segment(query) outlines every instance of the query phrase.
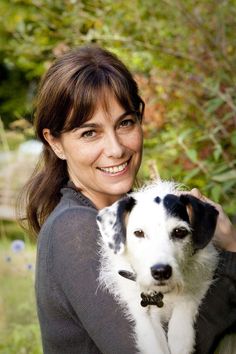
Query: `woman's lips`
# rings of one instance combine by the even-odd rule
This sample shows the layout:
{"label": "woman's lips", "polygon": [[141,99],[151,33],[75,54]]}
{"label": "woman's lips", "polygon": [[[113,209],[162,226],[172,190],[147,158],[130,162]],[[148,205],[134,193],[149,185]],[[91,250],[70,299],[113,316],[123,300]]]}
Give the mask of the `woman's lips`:
{"label": "woman's lips", "polygon": [[129,160],[121,164],[116,166],[104,167],[100,167],[98,168],[100,171],[113,175],[111,174],[116,174],[124,171],[128,165],[129,161]]}

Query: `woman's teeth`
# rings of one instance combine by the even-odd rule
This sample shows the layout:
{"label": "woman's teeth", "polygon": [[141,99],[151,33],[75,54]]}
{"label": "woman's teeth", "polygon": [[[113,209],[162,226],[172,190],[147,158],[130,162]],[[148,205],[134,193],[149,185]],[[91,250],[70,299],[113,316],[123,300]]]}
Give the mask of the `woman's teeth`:
{"label": "woman's teeth", "polygon": [[105,168],[101,168],[99,169],[105,172],[110,174],[114,174],[120,172],[124,170],[128,164],[128,162],[125,162],[124,164],[117,166]]}

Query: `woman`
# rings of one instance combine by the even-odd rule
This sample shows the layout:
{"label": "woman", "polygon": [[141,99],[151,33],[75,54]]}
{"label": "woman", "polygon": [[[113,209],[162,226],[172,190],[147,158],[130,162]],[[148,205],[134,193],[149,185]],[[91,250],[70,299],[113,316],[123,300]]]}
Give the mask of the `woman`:
{"label": "woman", "polygon": [[[38,97],[35,125],[37,135],[44,145],[42,160],[27,188],[27,217],[29,226],[35,233],[39,232],[36,279],[36,296],[44,350],[44,354],[71,354],[75,353],[90,354],[131,354],[137,352],[132,336],[132,324],[125,318],[119,307],[111,296],[97,286],[98,262],[97,245],[98,231],[95,219],[98,209],[109,205],[132,189],[141,162],[142,150],[142,129],[141,125],[144,111],[144,104],[139,95],[136,83],[125,66],[116,56],[96,46],[91,46],[74,50],[61,57],[53,64],[44,77],[41,84]],[[198,353],[210,353],[217,341],[235,322],[235,306],[226,307],[223,314],[218,317],[218,303],[213,299],[221,299],[225,305],[236,295],[234,270],[236,263],[236,255],[232,252],[224,252],[222,258],[224,265],[221,269],[219,286],[214,288],[204,303],[205,307],[198,321]],[[222,211],[218,228],[218,243],[229,251],[236,251],[236,243],[232,226]],[[222,296],[222,288],[227,284],[233,289]],[[205,337],[205,330],[213,332]],[[215,301],[209,307],[210,301]]]}

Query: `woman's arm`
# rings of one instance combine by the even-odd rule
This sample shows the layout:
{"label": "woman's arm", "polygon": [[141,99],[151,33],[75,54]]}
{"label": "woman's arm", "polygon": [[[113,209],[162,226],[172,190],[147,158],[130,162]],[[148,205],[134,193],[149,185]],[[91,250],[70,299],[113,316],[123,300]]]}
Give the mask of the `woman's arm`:
{"label": "woman's arm", "polygon": [[218,344],[225,334],[236,333],[236,253],[223,251],[220,256],[220,262],[218,267],[215,281],[210,288],[202,303],[197,321],[196,354],[213,354]]}
{"label": "woman's arm", "polygon": [[217,247],[222,250],[220,253],[220,258],[215,281],[208,292],[202,303],[197,321],[197,326],[196,349],[195,354],[212,354],[216,348],[219,342],[227,333],[236,332],[236,230],[219,204],[214,203],[206,197],[202,196],[199,190],[195,188],[191,192],[192,195],[215,206],[219,212],[217,224],[214,237],[214,242]]}
{"label": "woman's arm", "polygon": [[70,303],[83,326],[92,340],[102,353],[111,354],[131,354],[137,352],[132,336],[132,326],[125,317],[121,309],[114,300],[110,294],[100,288],[97,281],[99,264],[99,260],[97,243],[99,234],[96,222],[96,211],[88,208],[80,208],[79,207],[65,211],[61,217],[57,219],[52,230],[53,244],[53,273],[55,276],[55,280],[59,285]]}

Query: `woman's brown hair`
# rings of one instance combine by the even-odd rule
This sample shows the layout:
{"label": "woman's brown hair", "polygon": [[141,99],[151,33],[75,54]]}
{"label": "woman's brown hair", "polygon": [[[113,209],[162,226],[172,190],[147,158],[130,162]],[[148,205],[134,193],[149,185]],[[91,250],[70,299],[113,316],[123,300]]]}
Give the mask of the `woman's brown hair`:
{"label": "woman's brown hair", "polygon": [[58,137],[61,133],[72,130],[91,118],[98,104],[103,104],[106,108],[106,92],[113,94],[122,107],[136,112],[140,120],[142,120],[144,109],[144,103],[139,95],[137,85],[131,74],[124,64],[112,53],[97,46],[84,46],[70,51],[57,59],[45,74],[40,84],[36,102],[36,108],[34,124],[37,138],[43,142],[43,151],[33,174],[23,190],[19,199],[18,208],[23,204],[25,205],[26,215],[20,218],[23,226],[26,219],[27,227],[31,233],[37,234],[45,220],[59,202],[61,196],[60,191],[69,179],[66,161],[59,159],[55,154],[43,136],[43,129],[48,128],[53,136]]}

